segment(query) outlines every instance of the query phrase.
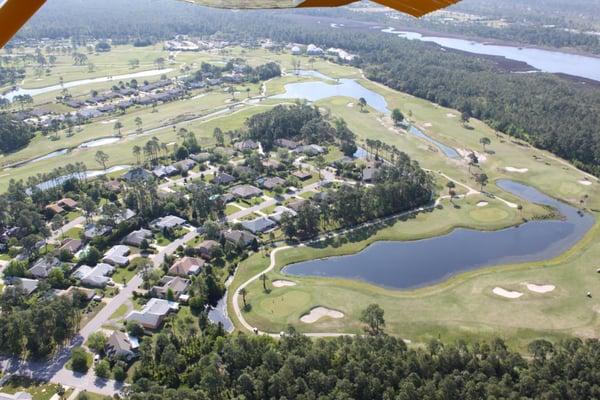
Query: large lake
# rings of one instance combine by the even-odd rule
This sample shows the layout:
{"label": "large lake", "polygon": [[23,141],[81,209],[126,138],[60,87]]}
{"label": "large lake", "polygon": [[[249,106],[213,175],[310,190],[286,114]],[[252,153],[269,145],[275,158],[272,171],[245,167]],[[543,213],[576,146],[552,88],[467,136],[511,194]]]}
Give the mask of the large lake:
{"label": "large lake", "polygon": [[547,50],[531,48],[489,44],[463,39],[434,36],[428,36],[414,32],[398,31],[388,27],[381,32],[394,34],[407,39],[433,42],[444,47],[477,54],[500,56],[510,59],[524,62],[541,71],[552,73],[562,73],[600,81],[600,58]]}
{"label": "large lake", "polygon": [[496,182],[500,188],[516,195],[527,201],[551,206],[557,209],[563,216],[563,220],[553,220],[531,221],[516,227],[490,232],[465,229],[457,229],[447,235],[416,241],[376,242],[357,254],[309,261],[290,265],[284,268],[284,272],[291,275],[335,277],[361,280],[381,286],[397,289],[411,289],[438,283],[458,273],[489,266],[514,263],[543,261],[557,256],[569,249],[581,239],[595,223],[594,218],[588,214],[580,215],[577,209],[550,197],[529,186],[506,180]]}

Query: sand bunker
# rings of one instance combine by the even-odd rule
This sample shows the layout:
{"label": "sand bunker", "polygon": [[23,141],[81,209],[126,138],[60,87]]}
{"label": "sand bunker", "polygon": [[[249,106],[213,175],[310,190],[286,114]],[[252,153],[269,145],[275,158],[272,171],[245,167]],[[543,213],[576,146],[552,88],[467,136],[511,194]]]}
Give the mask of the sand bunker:
{"label": "sand bunker", "polygon": [[311,324],[316,322],[322,318],[327,317],[338,319],[345,317],[342,312],[334,310],[319,306],[312,309],[309,313],[305,315],[300,318],[301,322]]}
{"label": "sand bunker", "polygon": [[117,119],[112,119],[110,120],[102,121],[101,124],[112,124],[118,121]]}
{"label": "sand bunker", "polygon": [[354,107],[354,103],[351,102],[347,104],[347,107],[352,108]]}
{"label": "sand bunker", "polygon": [[452,113],[448,113],[445,115],[449,118],[456,118],[456,115]]}
{"label": "sand bunker", "polygon": [[526,285],[529,291],[542,294],[544,293],[548,293],[553,291],[557,288],[553,285],[544,285],[528,284],[530,283],[526,284]]}
{"label": "sand bunker", "polygon": [[580,180],[579,183],[583,185],[588,186],[592,185],[592,182],[588,180],[583,179],[585,180]]}
{"label": "sand bunker", "polygon": [[511,291],[504,289],[500,287],[496,287],[493,289],[493,293],[499,296],[511,299],[516,299],[522,296],[524,294],[523,293],[515,291]]}
{"label": "sand bunker", "polygon": [[521,168],[509,167],[511,166],[503,168],[508,172],[523,173],[524,173],[528,172],[528,168]]}
{"label": "sand bunker", "polygon": [[296,283],[291,281],[285,280],[276,280],[272,282],[272,284],[273,286],[278,288],[281,287],[285,287],[296,286]]}
{"label": "sand bunker", "polygon": [[477,203],[477,207],[484,207],[488,205],[489,203],[485,201],[481,201]]}
{"label": "sand bunker", "polygon": [[426,128],[427,128],[434,126],[430,123],[425,123],[422,125]]}

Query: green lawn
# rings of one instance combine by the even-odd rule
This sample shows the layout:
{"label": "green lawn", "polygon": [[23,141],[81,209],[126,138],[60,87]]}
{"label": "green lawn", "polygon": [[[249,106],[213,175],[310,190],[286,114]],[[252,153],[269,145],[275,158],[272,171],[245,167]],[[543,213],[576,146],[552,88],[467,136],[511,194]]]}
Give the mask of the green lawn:
{"label": "green lawn", "polygon": [[117,310],[111,315],[109,319],[113,320],[118,319],[124,317],[128,310],[128,308],[126,304],[121,304],[123,305],[119,306]]}
{"label": "green lawn", "polygon": [[47,383],[34,381],[28,378],[14,376],[5,385],[0,388],[0,391],[8,394],[13,394],[20,391],[25,391],[31,395],[34,400],[48,400],[59,390],[59,385],[51,383]]}

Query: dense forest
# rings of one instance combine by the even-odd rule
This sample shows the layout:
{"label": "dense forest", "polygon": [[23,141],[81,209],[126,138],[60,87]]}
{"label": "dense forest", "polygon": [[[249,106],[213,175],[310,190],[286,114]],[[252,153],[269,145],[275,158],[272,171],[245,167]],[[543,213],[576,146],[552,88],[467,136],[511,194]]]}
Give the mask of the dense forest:
{"label": "dense forest", "polygon": [[19,149],[27,145],[34,135],[31,128],[26,124],[20,121],[15,120],[9,113],[0,113],[0,153],[6,153],[11,152]]}
{"label": "dense forest", "polygon": [[517,353],[510,351],[501,340],[468,346],[462,343],[447,345],[434,341],[424,348],[409,349],[403,341],[385,334],[313,340],[289,329],[279,341],[265,336],[253,337],[243,335],[221,336],[216,328],[210,327],[201,335],[183,338],[167,331],[143,342],[140,349],[141,361],[135,371],[128,398],[135,400],[208,399],[293,399],[422,400],[463,399],[591,399],[600,397],[600,379],[596,368],[600,360],[600,342],[593,340],[570,339],[556,346],[542,340],[531,343],[529,349],[533,357],[527,360]]}

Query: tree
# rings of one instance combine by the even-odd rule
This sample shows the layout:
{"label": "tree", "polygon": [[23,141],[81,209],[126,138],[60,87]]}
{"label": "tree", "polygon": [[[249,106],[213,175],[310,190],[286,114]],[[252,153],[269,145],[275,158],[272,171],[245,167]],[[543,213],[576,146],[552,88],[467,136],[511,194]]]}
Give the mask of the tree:
{"label": "tree", "polygon": [[360,97],[358,101],[358,102],[361,112],[364,112],[365,107],[367,106],[367,102],[365,98],[364,97]]}
{"label": "tree", "polygon": [[102,360],[96,364],[95,369],[95,375],[100,378],[104,379],[108,379],[110,375],[110,365],[108,361],[104,359]]}
{"label": "tree", "polygon": [[136,158],[137,165],[138,164],[140,164],[141,160],[141,156],[142,150],[140,146],[136,145],[132,148],[132,152]]}
{"label": "tree", "polygon": [[129,65],[131,69],[135,69],[139,67],[140,63],[139,59],[133,59],[129,60]]}
{"label": "tree", "polygon": [[71,366],[73,371],[81,373],[86,373],[89,369],[87,352],[81,347],[76,347],[72,350],[71,357]]}
{"label": "tree", "polygon": [[483,191],[483,187],[487,185],[488,181],[488,177],[485,173],[481,173],[476,175],[476,182],[480,184],[481,188],[481,191]]}
{"label": "tree", "polygon": [[106,335],[102,331],[98,331],[91,334],[88,338],[87,343],[87,347],[89,348],[97,354],[101,354],[103,352],[106,345],[107,339]]}
{"label": "tree", "polygon": [[138,116],[139,117],[136,117],[134,121],[136,125],[137,129],[136,129],[138,133],[141,133],[143,129],[142,128],[143,123],[142,118]]}
{"label": "tree", "polygon": [[116,121],[113,127],[113,129],[118,132],[117,133],[118,136],[121,136],[121,130],[124,126],[123,125],[120,121]]}
{"label": "tree", "polygon": [[158,69],[163,69],[165,65],[165,59],[162,57],[158,57],[160,58],[156,58],[154,61],[155,64]]}
{"label": "tree", "polygon": [[242,297],[243,302],[244,306],[244,309],[247,309],[248,306],[246,301],[246,297],[249,291],[245,288],[241,288],[239,291],[239,293]]}
{"label": "tree", "polygon": [[395,125],[397,126],[403,122],[404,118],[404,116],[401,111],[397,108],[395,108],[392,112],[392,120],[393,120]]}
{"label": "tree", "polygon": [[456,186],[454,182],[452,181],[448,181],[446,185],[447,189],[448,187],[449,193],[453,191],[453,188],[454,190]]}
{"label": "tree", "polygon": [[384,314],[384,310],[377,304],[370,304],[366,309],[361,312],[360,321],[366,324],[365,331],[372,336],[376,336],[382,334],[385,326]]}
{"label": "tree", "polygon": [[95,155],[95,161],[101,165],[106,172],[107,167],[106,164],[110,158],[109,155],[101,150],[98,150]]}
{"label": "tree", "polygon": [[461,122],[464,124],[468,124],[470,120],[471,116],[470,112],[468,111],[463,111],[461,114]]}
{"label": "tree", "polygon": [[490,144],[491,144],[491,140],[487,137],[482,137],[479,142],[482,144],[484,152],[486,151],[486,146]]}
{"label": "tree", "polygon": [[124,369],[121,365],[117,364],[113,367],[113,371],[112,369],[114,379],[118,382],[123,382],[127,377],[127,375]]}
{"label": "tree", "polygon": [[264,273],[260,275],[260,280],[262,281],[263,289],[266,293],[268,291],[267,288],[266,284],[267,278],[268,280],[266,273],[265,275]]}
{"label": "tree", "polygon": [[95,64],[94,64],[90,62],[86,65],[88,65],[88,71],[89,73],[93,73],[95,70]]}
{"label": "tree", "polygon": [[221,129],[217,127],[216,127],[213,132],[213,136],[218,146],[224,146],[224,135]]}
{"label": "tree", "polygon": [[136,321],[127,321],[127,332],[132,336],[136,337],[140,337],[144,335],[144,329],[140,323]]}

